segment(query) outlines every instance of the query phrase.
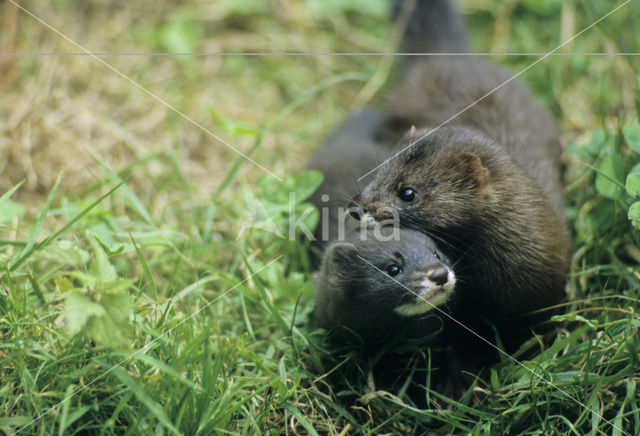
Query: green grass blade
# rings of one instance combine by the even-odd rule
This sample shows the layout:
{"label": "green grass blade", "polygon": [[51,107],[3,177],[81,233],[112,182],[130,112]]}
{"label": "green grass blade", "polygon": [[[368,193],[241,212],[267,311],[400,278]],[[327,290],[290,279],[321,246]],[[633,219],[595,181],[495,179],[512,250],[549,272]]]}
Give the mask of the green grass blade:
{"label": "green grass blade", "polygon": [[134,247],[143,270],[143,273],[147,281],[151,286],[153,293],[155,302],[157,305],[158,299],[157,287],[154,279],[150,269],[145,259],[140,250],[131,233],[129,233],[130,238]]}
{"label": "green grass blade", "polygon": [[161,423],[175,434],[182,434],[173,424],[166,414],[161,405],[152,398],[143,388],[137,380],[118,367],[113,368],[113,365],[109,364],[98,359],[95,361],[100,364],[104,369],[109,370],[132,392]]}
{"label": "green grass blade", "polygon": [[32,274],[28,274],[28,278],[33,290],[37,297],[44,306],[46,304],[46,300],[38,283],[34,278]]}
{"label": "green grass blade", "polygon": [[288,403],[283,403],[279,405],[286,410],[294,416],[307,431],[310,435],[319,436],[316,430],[313,426],[300,412],[296,407]]}
{"label": "green grass blade", "polygon": [[70,220],[58,230],[56,231],[39,244],[37,248],[41,249],[53,240],[54,240],[65,232],[74,225],[74,224],[88,213],[105,199],[115,192],[124,182],[124,181],[115,186],[106,193],[93,202]]}
{"label": "green grass blade", "polygon": [[62,171],[58,176],[55,183],[46,200],[44,205],[39,214],[29,236],[25,247],[11,267],[11,271],[13,271],[31,255],[42,226],[46,218],[52,202],[57,190],[63,175]]}
{"label": "green grass blade", "polygon": [[[67,426],[67,421],[69,413],[69,410],[71,406],[72,401],[65,401],[62,407],[61,413],[59,421],[58,434],[59,436],[63,436]],[[69,398],[73,393],[76,385],[70,384],[65,391],[64,398]]]}
{"label": "green grass blade", "polygon": [[[56,231],[34,247],[32,247],[31,251],[35,249],[42,249],[47,245],[65,232],[75,224],[79,220],[119,188],[122,184],[121,182],[92,203],[75,216],[58,230]],[[14,263],[12,265],[10,269],[11,272],[15,271],[31,254],[31,252]]]}
{"label": "green grass blade", "polygon": [[[185,378],[179,371],[163,362],[149,355],[141,353],[135,354],[135,359],[153,368],[155,368],[169,376],[187,387],[196,391],[202,391],[202,388],[189,379]],[[123,353],[118,353],[119,357],[125,358],[130,355]]]}
{"label": "green grass blade", "polygon": [[0,209],[4,204],[10,197],[24,182],[20,182],[0,197]]}
{"label": "green grass blade", "polygon": [[125,184],[123,180],[92,153],[88,151],[93,160],[99,165],[110,180],[115,184],[122,184],[122,192],[130,206],[150,225],[155,227],[152,219],[142,202],[132,190]]}

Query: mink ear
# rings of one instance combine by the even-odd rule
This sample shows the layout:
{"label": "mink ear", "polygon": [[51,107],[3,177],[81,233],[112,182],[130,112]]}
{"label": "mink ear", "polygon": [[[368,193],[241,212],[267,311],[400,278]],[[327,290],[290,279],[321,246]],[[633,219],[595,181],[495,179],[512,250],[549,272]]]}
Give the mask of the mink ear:
{"label": "mink ear", "polygon": [[470,178],[474,185],[478,194],[482,193],[489,180],[489,170],[483,165],[479,156],[472,152],[462,152],[460,159],[461,165],[464,165],[464,174],[467,174]]}
{"label": "mink ear", "polygon": [[349,265],[352,265],[357,257],[357,249],[352,243],[344,242],[338,242],[331,245],[327,250],[325,257],[325,273],[332,274],[338,274]]}

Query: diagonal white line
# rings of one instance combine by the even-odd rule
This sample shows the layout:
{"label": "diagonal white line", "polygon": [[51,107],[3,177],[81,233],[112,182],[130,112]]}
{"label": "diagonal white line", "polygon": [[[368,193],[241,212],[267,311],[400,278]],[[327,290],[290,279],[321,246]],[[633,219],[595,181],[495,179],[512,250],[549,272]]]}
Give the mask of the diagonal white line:
{"label": "diagonal white line", "polygon": [[[532,374],[548,384],[582,407],[586,410],[593,412],[593,409],[589,408],[583,403],[572,396],[564,390],[560,388],[553,383],[526,366],[518,360],[495,345],[438,307],[423,297],[407,287],[388,274],[384,271],[380,269],[371,262],[358,254],[357,256],[390,279],[428,304],[433,308],[453,321],[480,339],[517,364],[524,368]],[[609,424],[614,428],[627,436],[631,436],[629,433],[618,427],[610,421],[605,418],[601,415],[597,414],[599,418]]]}
{"label": "diagonal white line", "polygon": [[209,135],[217,140],[267,173],[275,178],[279,181],[284,181],[278,176],[221,138],[181,111],[176,108],[160,97],[147,89],[108,63],[86,49],[82,46],[47,23],[23,7],[19,5],[13,0],[7,0],[12,4],[66,40],[80,49],[87,55],[92,57],[134,85],[167,107]]}
{"label": "diagonal white line", "polygon": [[84,390],[95,382],[111,372],[136,355],[145,350],[150,346],[182,324],[199,313],[206,308],[220,299],[239,286],[259,273],[284,256],[280,255],[241,281],[218,296],[174,326],[167,330],[159,336],[148,343],[144,346],[125,358],[115,365],[66,397],[58,403],[38,416],[11,435],[14,436],[28,427],[61,405],[80,392]]}
{"label": "diagonal white line", "polygon": [[564,42],[532,63],[516,74],[511,77],[501,84],[478,99],[464,108],[460,111],[427,133],[416,140],[411,142],[405,147],[356,180],[360,181],[367,176],[378,169],[385,164],[410,148],[418,142],[427,137],[441,127],[481,101],[531,68],[588,30],[630,2],[632,0],[626,0],[625,2],[615,8],[611,11]]}

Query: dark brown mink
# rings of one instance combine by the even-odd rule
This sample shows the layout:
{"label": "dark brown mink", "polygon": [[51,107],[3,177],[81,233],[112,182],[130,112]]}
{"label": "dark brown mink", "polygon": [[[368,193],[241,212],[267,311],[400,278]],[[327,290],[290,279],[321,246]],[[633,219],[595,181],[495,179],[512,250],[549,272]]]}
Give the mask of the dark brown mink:
{"label": "dark brown mink", "polygon": [[[395,207],[402,227],[422,232],[433,238],[456,266],[457,287],[447,309],[450,314],[487,338],[494,337],[486,321],[496,326],[512,348],[523,336],[529,325],[540,318],[518,318],[523,314],[556,304],[562,299],[569,265],[569,238],[565,225],[564,202],[559,134],[554,120],[527,89],[504,70],[477,57],[463,56],[433,57],[413,57],[406,63],[384,109],[384,117],[377,137],[387,146],[394,146],[398,155],[370,174],[375,177],[354,199],[354,205],[378,221],[389,218],[386,213],[375,213],[381,207]],[[405,51],[447,51],[446,37],[434,46],[435,34],[452,32],[454,17],[442,17],[439,29],[427,25],[437,0],[418,0],[410,21],[410,30],[404,42]],[[457,327],[461,346],[467,337],[473,342],[472,334]],[[459,39],[450,51],[462,51],[465,41]]]}
{"label": "dark brown mink", "polygon": [[331,243],[326,250],[316,281],[315,312],[314,317],[319,326],[332,331],[334,337],[348,341],[352,338],[367,345],[379,344],[398,336],[413,338],[436,335],[442,324],[441,318],[434,308],[446,303],[454,291],[456,280],[449,261],[438,249],[432,239],[420,232],[387,227],[374,230],[355,230],[347,234],[343,240]]}
{"label": "dark brown mink", "polygon": [[568,270],[568,238],[563,224],[551,208],[535,180],[506,153],[503,146],[476,129],[457,126],[417,131],[400,144],[401,148],[412,142],[417,143],[379,168],[374,179],[355,199],[364,212],[372,215],[376,221],[388,219],[387,215],[376,212],[380,207],[392,207],[398,212],[401,227],[423,232],[440,242],[439,246],[457,265],[458,284],[451,307],[458,316],[468,311],[497,323],[505,322],[515,316],[557,303],[563,297],[565,277]]}
{"label": "dark brown mink", "polygon": [[367,346],[383,343],[396,337],[418,338],[434,336],[442,326],[440,318],[431,305],[439,306],[446,302],[454,290],[455,276],[450,262],[431,239],[422,233],[409,230],[387,227],[373,230],[362,228],[359,223],[348,216],[347,206],[351,198],[359,190],[358,175],[383,161],[388,152],[374,137],[382,119],[381,112],[372,108],[348,116],[344,123],[328,136],[318,150],[309,160],[306,168],[320,170],[324,176],[323,182],[310,198],[311,202],[321,209],[321,221],[314,233],[317,240],[312,244],[321,263],[316,279],[314,320],[317,325],[331,331],[331,337],[342,342],[361,342]]}
{"label": "dark brown mink", "polygon": [[504,152],[530,176],[539,187],[560,221],[565,223],[564,199],[559,132],[554,120],[529,91],[505,70],[475,57],[457,57],[453,56],[427,60],[418,60],[410,65],[389,96],[379,136],[388,144],[403,136],[413,126],[420,128],[435,128],[441,125],[471,127],[481,132],[502,146]]}

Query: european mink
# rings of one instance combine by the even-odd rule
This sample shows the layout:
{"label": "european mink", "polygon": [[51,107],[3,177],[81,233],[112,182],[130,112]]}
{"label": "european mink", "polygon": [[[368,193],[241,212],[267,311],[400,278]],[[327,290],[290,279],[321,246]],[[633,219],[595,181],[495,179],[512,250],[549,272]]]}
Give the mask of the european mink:
{"label": "european mink", "polygon": [[[380,212],[381,207],[396,209],[402,227],[429,235],[456,265],[457,287],[447,307],[452,316],[489,339],[493,336],[485,320],[495,325],[512,348],[533,318],[514,320],[520,315],[558,303],[564,294],[564,285],[569,266],[569,241],[564,222],[563,187],[559,159],[561,152],[557,128],[553,120],[523,85],[515,81],[504,83],[512,77],[507,72],[476,57],[447,56],[414,60],[407,65],[387,104],[379,135],[386,144],[397,143],[395,150],[398,154],[373,173],[374,178],[354,199],[353,206],[360,209],[354,216],[365,216],[379,221],[388,218],[388,211]],[[429,49],[429,35],[448,30],[446,23],[452,19],[443,16],[440,30],[415,23],[431,15],[433,1],[419,0],[410,20],[410,29],[424,29],[426,37],[418,40],[418,30],[403,44],[410,50]],[[476,341],[471,334],[454,326],[454,339],[464,348],[466,339]],[[446,51],[446,38],[441,38],[437,50]],[[521,330],[517,335],[513,326]]]}
{"label": "european mink", "polygon": [[453,292],[456,282],[455,275],[446,256],[440,252],[432,240],[422,233],[404,229],[393,229],[389,227],[376,229],[383,233],[376,235],[374,230],[363,231],[355,230],[348,234],[344,241],[335,241],[327,248],[317,280],[315,319],[320,327],[341,332],[343,337],[352,331],[367,344],[379,343],[401,333],[414,337],[437,333],[442,323],[439,317],[422,316],[446,302]]}
{"label": "european mink", "polygon": [[324,176],[323,182],[309,200],[321,210],[321,221],[315,232],[315,253],[322,261],[316,280],[316,303],[314,318],[319,326],[348,335],[348,331],[355,333],[368,344],[382,342],[384,338],[400,334],[403,327],[410,331],[405,333],[415,337],[432,334],[442,326],[442,322],[431,317],[427,323],[421,315],[446,302],[454,289],[455,275],[448,260],[431,239],[422,233],[404,229],[380,228],[373,230],[361,229],[359,224],[348,216],[347,203],[358,190],[357,176],[383,160],[388,152],[374,137],[382,122],[382,113],[373,109],[367,109],[351,116],[325,140],[315,155],[310,158],[307,168],[320,170]]}
{"label": "european mink", "polygon": [[394,208],[400,216],[400,226],[430,235],[456,264],[458,284],[449,307],[454,318],[475,324],[481,316],[497,324],[509,321],[516,316],[557,303],[562,297],[568,265],[568,239],[563,225],[548,203],[534,179],[506,153],[503,146],[476,129],[457,126],[415,132],[400,146],[417,141],[414,145],[381,167],[374,179],[355,199],[364,212],[372,215],[376,221],[388,219],[388,212],[378,213],[380,207]]}

